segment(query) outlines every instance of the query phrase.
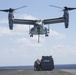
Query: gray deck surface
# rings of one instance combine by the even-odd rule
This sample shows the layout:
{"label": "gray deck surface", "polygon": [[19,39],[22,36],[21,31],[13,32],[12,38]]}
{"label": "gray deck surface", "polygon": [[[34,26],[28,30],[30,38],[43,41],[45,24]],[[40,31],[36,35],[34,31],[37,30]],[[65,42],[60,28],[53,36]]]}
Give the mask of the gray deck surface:
{"label": "gray deck surface", "polygon": [[[71,68],[69,73],[69,70],[66,69],[66,70],[60,69],[59,71],[58,69],[55,69],[53,71],[34,71],[33,69],[15,69],[13,70],[13,69],[12,70],[7,69],[7,70],[0,70],[0,75],[76,75],[76,69],[74,69],[74,71],[73,71],[73,68],[71,72]],[[74,73],[73,73],[74,72]]]}

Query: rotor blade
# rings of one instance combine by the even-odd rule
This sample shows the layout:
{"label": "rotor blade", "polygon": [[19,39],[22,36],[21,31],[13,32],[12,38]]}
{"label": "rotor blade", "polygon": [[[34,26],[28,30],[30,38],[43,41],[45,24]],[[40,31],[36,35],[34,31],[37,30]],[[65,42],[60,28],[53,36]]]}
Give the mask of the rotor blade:
{"label": "rotor blade", "polygon": [[75,10],[76,8],[69,8],[65,6],[63,10],[63,11],[66,10],[70,10],[68,11],[72,10]]}
{"label": "rotor blade", "polygon": [[8,8],[10,9],[0,10],[0,11],[7,12],[12,12],[16,9]]}
{"label": "rotor blade", "polygon": [[17,10],[28,6],[24,6],[20,7],[13,10]]}
{"label": "rotor blade", "polygon": [[68,8],[68,10],[75,10],[76,8]]}
{"label": "rotor blade", "polygon": [[64,9],[61,7],[60,7],[53,5],[49,5],[49,6],[61,9],[63,9],[63,11],[66,10],[70,10],[68,11],[72,10],[75,10],[76,8],[69,8],[65,6]]}
{"label": "rotor blade", "polygon": [[10,10],[8,9],[4,9],[6,10],[0,10],[0,11],[7,12]]}
{"label": "rotor blade", "polygon": [[7,12],[12,12],[19,9],[26,7],[28,6],[23,6],[15,9],[9,8],[10,9],[0,10],[0,11]]}
{"label": "rotor blade", "polygon": [[62,9],[64,8],[53,5],[49,5],[49,6],[61,9]]}

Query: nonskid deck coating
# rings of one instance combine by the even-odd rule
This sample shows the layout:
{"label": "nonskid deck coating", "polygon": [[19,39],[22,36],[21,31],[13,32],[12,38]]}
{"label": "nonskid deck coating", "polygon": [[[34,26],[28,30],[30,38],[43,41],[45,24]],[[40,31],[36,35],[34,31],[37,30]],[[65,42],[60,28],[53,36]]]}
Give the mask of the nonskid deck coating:
{"label": "nonskid deck coating", "polygon": [[68,72],[56,69],[55,69],[52,71],[35,71],[32,69],[15,69],[9,70],[11,69],[7,69],[3,70],[0,70],[0,75],[75,75],[75,74]]}

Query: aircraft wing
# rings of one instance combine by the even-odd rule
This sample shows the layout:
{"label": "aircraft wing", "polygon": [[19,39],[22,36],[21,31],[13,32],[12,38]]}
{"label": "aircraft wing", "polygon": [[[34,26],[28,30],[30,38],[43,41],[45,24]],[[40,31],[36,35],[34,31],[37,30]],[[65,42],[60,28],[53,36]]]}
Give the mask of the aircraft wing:
{"label": "aircraft wing", "polygon": [[48,19],[43,20],[43,24],[49,24],[60,23],[65,22],[64,17],[60,17],[60,18]]}
{"label": "aircraft wing", "polygon": [[34,25],[35,24],[35,20],[31,20],[21,19],[14,19],[13,22],[15,24],[23,24]]}

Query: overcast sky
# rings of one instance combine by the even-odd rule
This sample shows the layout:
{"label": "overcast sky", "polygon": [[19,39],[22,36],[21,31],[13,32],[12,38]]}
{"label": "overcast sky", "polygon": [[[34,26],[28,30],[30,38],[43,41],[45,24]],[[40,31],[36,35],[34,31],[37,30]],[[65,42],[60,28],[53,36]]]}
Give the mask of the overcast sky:
{"label": "overcast sky", "polygon": [[[70,17],[69,20],[69,28],[65,30],[64,23],[56,24],[50,24],[50,32],[49,37],[45,37],[45,35],[41,36],[40,37],[40,43],[37,42],[37,37],[39,36],[35,36],[32,38],[30,38],[29,33],[29,26],[25,25],[15,25],[14,23],[14,27],[12,31],[10,29],[9,31],[8,17],[8,13],[0,12],[0,66],[12,66],[29,65],[33,65],[34,61],[38,58],[41,59],[42,55],[47,56],[53,55],[52,56],[54,59],[54,63],[57,64],[76,64],[76,31],[76,10],[74,10],[69,12]],[[27,5],[28,7],[21,9],[18,10],[14,12],[14,16],[15,18],[30,19],[42,19],[40,20],[47,19],[62,17],[63,16],[63,12],[62,10],[57,8],[51,7],[48,5],[55,5],[63,8],[65,6],[72,7],[76,7],[76,0],[43,0],[1,0],[0,3],[0,9],[15,8],[16,8]]]}

